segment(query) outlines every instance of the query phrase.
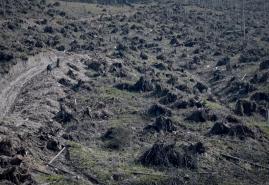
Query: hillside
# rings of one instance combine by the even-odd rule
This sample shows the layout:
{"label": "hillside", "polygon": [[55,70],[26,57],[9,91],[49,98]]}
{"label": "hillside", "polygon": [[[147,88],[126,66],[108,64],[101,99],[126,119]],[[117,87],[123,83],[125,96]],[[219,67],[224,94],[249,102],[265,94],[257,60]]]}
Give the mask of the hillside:
{"label": "hillside", "polygon": [[101,1],[97,4],[73,1],[39,0],[1,1],[0,16],[0,149],[0,184],[29,184],[67,185],[71,184],[140,185],[233,185],[268,184],[269,172],[269,13],[269,3],[265,0],[179,1],[175,0],[159,1]]}

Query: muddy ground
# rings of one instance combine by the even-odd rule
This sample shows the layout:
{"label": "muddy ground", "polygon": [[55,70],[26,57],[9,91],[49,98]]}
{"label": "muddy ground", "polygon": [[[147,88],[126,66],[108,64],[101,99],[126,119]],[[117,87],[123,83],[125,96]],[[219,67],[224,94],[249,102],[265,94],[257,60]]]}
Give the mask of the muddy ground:
{"label": "muddy ground", "polygon": [[66,184],[159,185],[203,184],[226,185],[268,184],[269,172],[269,125],[268,121],[269,99],[269,51],[268,2],[259,0],[245,2],[244,9],[241,1],[224,1],[220,3],[209,1],[158,1],[123,5],[115,4],[109,5],[49,0],[15,1],[2,1],[0,13],[0,83],[0,184]]}

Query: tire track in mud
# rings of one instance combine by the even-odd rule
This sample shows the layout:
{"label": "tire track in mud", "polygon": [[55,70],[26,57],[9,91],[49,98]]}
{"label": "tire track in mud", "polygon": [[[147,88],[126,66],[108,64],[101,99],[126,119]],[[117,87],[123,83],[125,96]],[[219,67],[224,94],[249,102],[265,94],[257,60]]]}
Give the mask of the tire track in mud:
{"label": "tire track in mud", "polygon": [[0,118],[2,118],[5,116],[7,116],[17,97],[27,82],[39,74],[46,70],[46,66],[52,62],[51,58],[48,56],[51,54],[40,54],[32,58],[32,59],[36,60],[36,57],[38,57],[38,62],[35,62],[35,65],[26,71],[19,75],[4,88],[0,93]]}
{"label": "tire track in mud", "polygon": [[50,49],[49,48],[49,52],[41,53],[38,55],[30,58],[29,60],[33,60],[30,68],[20,74],[17,75],[12,81],[8,82],[6,86],[2,87],[2,91],[0,88],[0,119],[1,119],[9,114],[9,112],[14,104],[15,101],[18,96],[23,88],[30,80],[46,70],[48,64],[51,64],[55,62],[57,58],[64,59],[61,63],[65,63],[69,62],[69,59],[73,59],[74,55],[77,58],[88,58],[88,55],[70,53],[68,52],[60,52]]}

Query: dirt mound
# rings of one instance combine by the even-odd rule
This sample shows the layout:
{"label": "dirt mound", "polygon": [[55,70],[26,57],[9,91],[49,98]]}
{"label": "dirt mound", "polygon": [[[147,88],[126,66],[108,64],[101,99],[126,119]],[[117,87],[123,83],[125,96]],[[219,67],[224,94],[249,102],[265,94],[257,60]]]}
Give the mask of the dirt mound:
{"label": "dirt mound", "polygon": [[187,147],[186,150],[187,151],[190,153],[195,154],[202,154],[206,152],[206,149],[203,143],[199,142],[198,143],[192,144]]}
{"label": "dirt mound", "polygon": [[140,79],[133,85],[132,90],[134,91],[138,91],[138,92],[140,91],[145,92],[154,90],[154,86],[152,82],[150,82],[152,81],[144,77],[140,77]]}
{"label": "dirt mound", "polygon": [[25,150],[20,146],[16,145],[9,139],[2,139],[0,142],[0,184],[4,183],[5,184],[17,184],[15,185],[24,184],[35,184],[30,174],[29,175],[28,167],[23,162],[24,160],[23,155],[25,155]]}
{"label": "dirt mound", "polygon": [[121,127],[117,127],[115,128],[109,128],[106,132],[102,137],[102,139],[105,143],[106,147],[111,148],[109,149],[114,149],[119,150],[117,149],[122,149],[125,147],[130,145],[131,136],[132,134],[129,129]]}
{"label": "dirt mound", "polygon": [[186,120],[194,122],[206,122],[209,118],[207,111],[203,109],[199,109],[201,110],[192,111],[194,112],[190,113],[191,114],[187,116]]}
{"label": "dirt mound", "polygon": [[88,62],[84,63],[88,66],[88,69],[91,69],[97,72],[98,72],[102,73],[105,69],[105,65],[101,62],[97,61],[91,61],[93,62]]}
{"label": "dirt mound", "polygon": [[125,90],[137,92],[146,92],[153,91],[155,89],[155,85],[154,84],[150,79],[143,76],[136,82],[136,83],[132,85],[127,83],[122,83],[115,85],[115,87],[121,90]]}
{"label": "dirt mound", "polygon": [[179,168],[197,169],[197,159],[192,155],[190,155],[185,152],[181,152],[176,149],[174,145],[170,145],[155,143],[152,147],[152,148],[147,151],[141,156],[139,160],[143,165],[148,166],[170,167],[173,166]]}
{"label": "dirt mound", "polygon": [[237,138],[243,139],[248,137],[253,138],[255,138],[255,135],[253,131],[248,127],[244,125],[233,125],[235,126],[231,126],[229,130],[229,135],[235,137],[239,137]]}
{"label": "dirt mound", "polygon": [[269,69],[269,60],[267,60],[260,63],[260,70],[264,70]]}
{"label": "dirt mound", "polygon": [[161,116],[157,118],[156,119],[156,120],[154,124],[152,125],[147,126],[145,129],[145,130],[149,130],[153,129],[157,131],[158,132],[163,131],[168,132],[172,132],[177,130],[177,129],[172,120],[166,117]]}
{"label": "dirt mound", "polygon": [[0,143],[0,155],[2,155],[11,156],[14,152],[14,148],[13,148],[11,140],[5,139],[7,140],[1,140]]}
{"label": "dirt mound", "polygon": [[58,112],[54,118],[57,122],[62,123],[67,123],[72,121],[73,119],[74,121],[74,117],[72,111],[66,106],[62,104],[60,104],[60,111]]}
{"label": "dirt mound", "polygon": [[168,88],[161,84],[156,84],[155,89],[153,94],[158,97],[162,97],[167,95],[170,91]]}
{"label": "dirt mound", "polygon": [[225,120],[226,118],[227,122],[232,123],[241,123],[241,120],[234,116],[230,115],[229,115],[227,116],[226,116]]}
{"label": "dirt mound", "polygon": [[251,138],[255,138],[255,133],[248,127],[244,125],[240,124],[235,125],[231,125],[231,126],[222,122],[216,122],[209,132],[209,135],[219,135],[223,136],[227,135],[228,136],[237,137],[240,139],[244,139],[249,137]]}
{"label": "dirt mound", "polygon": [[225,57],[221,59],[217,62],[216,66],[221,66],[226,65],[230,63],[230,58],[229,57]]}
{"label": "dirt mound", "polygon": [[58,82],[62,85],[66,87],[70,87],[74,85],[72,83],[69,79],[63,78],[59,79]]}
{"label": "dirt mound", "polygon": [[268,103],[269,105],[269,93],[261,92],[257,92],[255,93],[251,96],[251,100],[253,100],[257,102],[261,102],[264,101]]}
{"label": "dirt mound", "polygon": [[178,99],[178,96],[176,94],[169,92],[167,95],[162,98],[161,98],[159,102],[162,104],[166,105],[174,102]]}
{"label": "dirt mound", "polygon": [[209,135],[228,135],[228,134],[230,130],[229,131],[229,126],[221,122],[216,122],[212,128],[211,129],[209,133]]}
{"label": "dirt mound", "polygon": [[236,102],[235,109],[235,113],[241,116],[245,115],[250,116],[255,112],[256,112],[256,110],[257,106],[255,102],[251,102],[247,100],[239,100]]}
{"label": "dirt mound", "polygon": [[9,53],[6,51],[0,51],[0,63],[3,63],[8,62],[14,58],[14,56],[10,53]]}
{"label": "dirt mound", "polygon": [[184,109],[188,108],[189,104],[189,102],[185,100],[179,100],[175,102],[175,103],[171,106],[178,109]]}
{"label": "dirt mound", "polygon": [[193,88],[195,90],[196,89],[201,93],[203,93],[207,91],[208,89],[208,87],[204,84],[200,82],[197,82]]}
{"label": "dirt mound", "polygon": [[144,60],[148,60],[148,56],[145,52],[141,52],[140,54],[140,58]]}
{"label": "dirt mound", "polygon": [[163,116],[170,116],[172,115],[172,111],[168,108],[167,108],[164,106],[159,104],[155,104],[151,106],[148,111],[147,111],[150,116],[154,116],[153,117],[162,115]]}

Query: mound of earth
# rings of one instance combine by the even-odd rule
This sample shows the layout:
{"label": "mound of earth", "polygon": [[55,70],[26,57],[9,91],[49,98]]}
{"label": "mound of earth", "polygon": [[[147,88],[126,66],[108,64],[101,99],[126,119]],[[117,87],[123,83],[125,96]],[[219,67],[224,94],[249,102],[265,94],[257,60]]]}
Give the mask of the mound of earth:
{"label": "mound of earth", "polygon": [[172,166],[180,168],[184,168],[195,169],[197,168],[197,160],[194,156],[184,152],[182,153],[176,150],[174,145],[159,144],[157,143],[152,146],[152,148],[147,151],[141,156],[139,160],[143,165],[156,166],[160,166],[167,167]]}

